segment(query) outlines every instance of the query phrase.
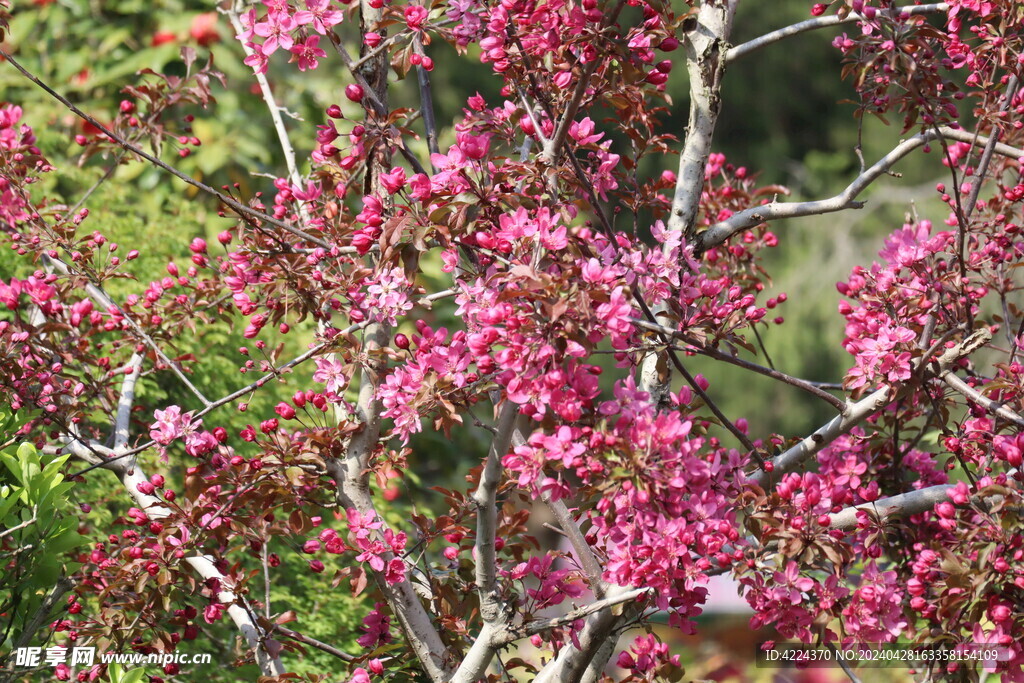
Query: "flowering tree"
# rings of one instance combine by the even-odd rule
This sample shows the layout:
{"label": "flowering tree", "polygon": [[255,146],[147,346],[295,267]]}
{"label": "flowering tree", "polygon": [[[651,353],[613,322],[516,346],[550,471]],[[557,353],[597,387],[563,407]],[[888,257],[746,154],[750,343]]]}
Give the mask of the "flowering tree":
{"label": "flowering tree", "polygon": [[[123,297],[110,293],[117,279],[133,277],[137,250],[116,245],[88,220],[87,193],[74,207],[46,199],[32,185],[54,173],[16,102],[0,109],[0,214],[5,238],[34,272],[0,281],[0,388],[21,421],[15,439],[78,459],[75,481],[114,476],[122,487],[123,515],[75,573],[75,597],[52,628],[73,641],[170,653],[209,624],[229,620],[245,640],[240,659],[257,661],[266,681],[293,678],[288,665],[310,646],[332,654],[350,680],[500,681],[512,671],[537,681],[600,681],[613,663],[625,681],[679,677],[679,657],[643,627],[658,613],[683,632],[693,632],[713,574],[732,574],[755,613],[751,626],[772,625],[786,638],[812,643],[999,644],[1005,656],[982,665],[1012,678],[1024,677],[1024,536],[1019,532],[1024,306],[1019,296],[1022,111],[1024,6],[1010,0],[967,0],[899,6],[890,0],[836,0],[807,7],[813,18],[735,46],[729,39],[739,0],[670,3],[620,0],[397,3],[265,0],[222,7],[271,114],[286,164],[271,200],[207,186],[163,160],[169,147],[184,158],[200,144],[182,110],[206,106],[220,74],[186,48],[184,75],[143,73],[114,113],[85,112],[6,51],[3,59],[90,125],[77,139],[86,156],[144,160],[212,197],[235,224],[212,244],[195,237],[190,262]],[[813,30],[843,24],[851,30],[834,41],[860,97],[859,114],[898,115],[906,138],[833,197],[798,203],[712,150],[728,64]],[[932,220],[916,215],[886,239],[876,262],[855,269],[839,287],[851,366],[841,387],[796,378],[758,358],[759,334],[786,295],[765,300],[761,253],[779,243],[772,221],[860,209],[862,193],[908,154],[929,151],[950,179],[936,189],[948,211]],[[362,652],[346,652],[285,626],[295,615],[273,615],[261,595],[288,544],[308,555],[326,590],[370,591],[376,604],[363,621]],[[699,357],[765,375],[828,404],[836,416],[809,435],[750,434],[744,416],[723,414],[707,381],[692,369]],[[388,517],[388,481],[404,473],[415,433],[487,430],[490,450],[462,489],[436,493],[447,514]],[[469,97],[449,149],[439,149],[428,49],[439,40],[491,67],[502,98]],[[287,130],[267,75],[269,62],[289,61],[298,77],[323,65],[336,52],[339,100],[312,129]],[[181,332],[231,327],[240,319],[250,346],[239,349],[241,372],[258,377],[226,396],[207,396],[196,385],[204,359],[177,353]],[[137,388],[167,376],[190,392],[190,405],[137,406]],[[659,128],[672,106],[664,85],[687,71],[690,121],[684,132]],[[530,509],[548,508],[566,542],[562,550],[541,550],[526,532]],[[417,80],[420,108],[392,108],[388,90],[407,76]],[[268,415],[246,413],[254,394],[284,390],[291,396]],[[458,329],[432,328],[430,311],[449,299],[457,306]],[[285,360],[280,341],[308,329],[316,324],[307,351]],[[678,170],[644,178],[639,168],[679,152]],[[317,138],[310,159],[296,158],[289,135]],[[230,432],[216,416],[238,410],[253,424]],[[440,260],[449,283],[435,288],[422,265]],[[105,672],[98,666],[56,676],[90,681]]]}

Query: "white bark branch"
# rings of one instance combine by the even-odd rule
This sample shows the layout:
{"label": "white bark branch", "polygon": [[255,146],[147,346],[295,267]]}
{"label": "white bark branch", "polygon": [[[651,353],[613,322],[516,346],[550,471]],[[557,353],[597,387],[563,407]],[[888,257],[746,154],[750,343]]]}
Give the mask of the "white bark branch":
{"label": "white bark branch", "polygon": [[1020,427],[1024,427],[1024,417],[1003,404],[988,397],[966,383],[951,371],[947,370],[940,375],[942,380],[953,389],[997,416]]}
{"label": "white bark branch", "polygon": [[697,19],[697,27],[686,36],[686,60],[690,81],[690,111],[686,137],[681,156],[670,216],[667,227],[671,231],[682,231],[689,237],[693,234],[704,183],[704,175],[721,106],[720,90],[725,64],[725,52],[736,7],[733,1],[702,2]]}
{"label": "white bark branch", "polygon": [[869,503],[862,504],[844,509],[837,513],[830,514],[831,523],[830,528],[849,531],[857,528],[857,512],[862,509],[877,514],[881,519],[905,517],[931,510],[938,503],[949,500],[948,493],[953,487],[952,485],[938,485],[893,496]]}
{"label": "white bark branch", "polygon": [[[254,74],[260,89],[262,97],[269,111],[287,167],[290,182],[297,187],[301,186],[302,179],[298,171],[295,159],[295,154],[288,133],[281,115],[281,110],[277,103],[265,74],[257,71]],[[236,2],[230,10],[221,10],[226,13],[237,36],[245,31],[239,19],[239,3]],[[253,51],[244,40],[239,40],[244,53],[248,57],[252,55]]]}
{"label": "white bark branch", "polygon": [[131,358],[124,371],[125,375],[118,403],[114,429],[114,449],[123,448],[128,442],[130,431],[130,419],[135,397],[135,389],[141,370],[143,358],[140,354],[136,353]]}
{"label": "white bark branch", "polygon": [[479,484],[472,497],[477,511],[477,532],[475,541],[476,559],[476,580],[480,603],[481,615],[486,623],[494,623],[503,621],[503,610],[497,595],[497,584],[496,580],[497,564],[495,545],[497,526],[497,510],[496,495],[502,472],[501,458],[508,453],[518,413],[519,406],[506,398],[499,411],[497,429],[481,473]]}
{"label": "white bark branch", "polygon": [[[950,484],[942,484],[929,487],[846,508],[837,513],[830,514],[831,523],[829,527],[849,532],[857,528],[857,513],[861,510],[877,515],[880,520],[897,519],[931,511],[938,503],[950,501],[949,492],[956,487]],[[972,503],[983,506],[994,504],[1004,499],[1002,495],[981,496],[975,493],[970,499]]]}
{"label": "white bark branch", "polygon": [[[730,62],[747,55],[757,50],[790,37],[813,30],[865,20],[862,15],[853,12],[842,18],[835,15],[818,17],[784,27],[741,44],[730,49],[726,56],[726,61]],[[911,5],[896,7],[897,11],[913,15],[929,14],[948,11],[948,3],[936,3],[927,5]]]}
{"label": "white bark branch", "polygon": [[496,638],[495,642],[503,646],[516,640],[564,626],[589,616],[638,599],[650,593],[653,589],[649,587],[626,589],[619,587],[614,594],[571,611],[561,616],[545,620],[529,622],[519,627],[512,629]]}
{"label": "white bark branch", "polygon": [[[381,421],[381,403],[375,396],[384,364],[373,360],[373,354],[387,343],[389,333],[386,327],[376,323],[365,326],[363,351],[370,359],[361,374],[356,413],[363,427],[352,436],[344,459],[334,459],[327,462],[328,472],[337,485],[338,502],[346,508],[354,508],[362,514],[381,519],[375,508],[369,489],[369,460],[379,440]],[[410,647],[433,683],[441,683],[448,680],[452,672],[447,649],[430,616],[416,592],[411,574],[407,570],[404,580],[394,585],[388,583],[382,572],[373,572],[375,580],[393,613]],[[386,554],[383,558],[386,562],[392,558]]]}
{"label": "white bark branch", "polygon": [[[771,474],[761,469],[750,477],[751,482],[763,488],[771,481],[777,481],[785,474],[794,470],[838,438],[896,399],[900,394],[908,390],[910,386],[896,387],[887,386],[877,390],[855,403],[847,403],[847,410],[795,445],[770,461],[774,465]],[[937,374],[945,373],[955,363],[990,342],[992,334],[986,329],[980,329],[960,343],[945,351],[938,360]],[[920,366],[920,362],[915,364],[915,370]]]}
{"label": "white bark branch", "polygon": [[608,587],[602,578],[603,572],[601,565],[564,502],[560,500],[553,500],[548,492],[542,493],[542,499],[549,508],[571,544],[581,566],[596,597],[600,599],[605,597]]}
{"label": "white bark branch", "polygon": [[[942,136],[960,141],[971,142],[976,137],[967,131],[941,127],[938,131],[930,130],[903,141],[888,154],[858,176],[841,193],[826,199],[802,202],[774,202],[749,208],[715,224],[697,236],[696,251],[702,252],[721,244],[735,234],[769,221],[825,214],[850,209],[861,209],[865,203],[856,199],[868,187],[879,178],[889,172],[892,166],[912,151]],[[1015,159],[1024,156],[1024,151],[1001,143],[996,143],[991,148],[995,153]],[[977,137],[979,144],[990,143],[987,137]]]}

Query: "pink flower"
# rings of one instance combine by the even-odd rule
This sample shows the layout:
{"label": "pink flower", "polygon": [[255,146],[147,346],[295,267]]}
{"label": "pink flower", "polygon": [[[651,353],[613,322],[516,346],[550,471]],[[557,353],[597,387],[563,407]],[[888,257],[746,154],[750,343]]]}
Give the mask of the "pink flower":
{"label": "pink flower", "polygon": [[599,142],[602,137],[604,137],[604,133],[600,133],[594,134],[595,126],[594,122],[588,117],[587,117],[578,122],[574,122],[570,125],[569,132],[570,136],[581,145],[593,144]]}
{"label": "pink flower", "polygon": [[342,22],[344,18],[344,11],[330,9],[331,0],[306,0],[306,10],[301,10],[295,13],[294,18],[296,25],[303,25],[311,24],[317,33],[324,35],[334,26]]}
{"label": "pink flower", "polygon": [[318,47],[320,36],[309,36],[305,42],[296,44],[290,48],[290,52],[297,56],[299,69],[304,72],[307,69],[315,69],[318,65],[318,59],[326,56],[326,52]]}
{"label": "pink flower", "polygon": [[490,135],[483,135],[477,136],[464,133],[456,133],[457,145],[462,152],[468,158],[474,160],[479,160],[484,158],[488,153],[490,141]]}
{"label": "pink flower", "polygon": [[372,283],[367,287],[367,295],[365,303],[372,318],[380,322],[385,322],[392,326],[397,325],[397,318],[413,308],[413,304],[408,297],[410,286],[403,269],[398,266],[389,270],[379,272],[368,282]]}
{"label": "pink flower", "polygon": [[10,285],[0,282],[0,303],[4,304],[9,310],[15,310],[18,306],[18,300],[21,293],[21,282],[15,278],[11,278]]}
{"label": "pink flower", "polygon": [[253,34],[265,38],[264,42],[259,50],[263,55],[268,57],[278,49],[290,50],[294,43],[290,32],[296,28],[296,21],[286,12],[270,12],[265,21],[256,24],[253,28]]}
{"label": "pink flower", "polygon": [[343,364],[336,360],[322,357],[317,357],[314,361],[317,368],[313,375],[313,380],[325,384],[327,392],[335,394],[340,394],[344,391],[348,384],[349,378],[345,373]]}
{"label": "pink flower", "polygon": [[224,607],[221,603],[211,603],[205,607],[203,613],[204,619],[209,625],[221,619],[223,615]]}
{"label": "pink flower", "polygon": [[405,186],[406,180],[406,173],[404,169],[400,167],[395,167],[390,172],[381,174],[380,179],[385,188],[389,193],[394,194],[398,192]]}
{"label": "pink flower", "polygon": [[418,5],[409,5],[404,10],[404,15],[407,25],[414,30],[421,30],[424,23],[428,16],[428,11],[425,7]]}
{"label": "pink flower", "polygon": [[363,636],[357,639],[357,643],[364,648],[373,649],[391,642],[392,638],[390,631],[390,617],[383,612],[387,607],[385,603],[376,603],[374,609],[363,619],[362,628],[365,632]]}
{"label": "pink flower", "polygon": [[166,446],[183,435],[184,426],[190,422],[190,413],[182,415],[180,406],[173,405],[163,410],[157,410],[153,413],[156,420],[151,426],[150,437],[159,444]]}

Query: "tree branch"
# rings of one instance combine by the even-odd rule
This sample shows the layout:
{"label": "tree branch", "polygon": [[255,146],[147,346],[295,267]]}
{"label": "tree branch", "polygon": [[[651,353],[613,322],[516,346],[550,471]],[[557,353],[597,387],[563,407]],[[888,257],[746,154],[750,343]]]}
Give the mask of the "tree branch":
{"label": "tree branch", "polygon": [[497,430],[490,447],[473,500],[477,510],[477,532],[475,541],[476,557],[476,580],[480,603],[481,615],[486,623],[503,622],[502,606],[498,600],[496,578],[497,563],[495,547],[495,539],[497,527],[497,510],[496,495],[502,472],[501,458],[508,453],[518,413],[518,405],[507,398],[499,410]]}
{"label": "tree branch", "polygon": [[1024,417],[1006,406],[1006,405],[988,397],[969,385],[953,373],[950,369],[938,376],[950,387],[997,416],[1020,427],[1024,427]]}
{"label": "tree branch", "polygon": [[[852,12],[841,18],[836,15],[818,17],[781,28],[731,48],[726,55],[726,61],[731,62],[762,48],[789,37],[817,29],[865,20],[862,15]],[[944,12],[948,10],[948,3],[937,3],[926,5],[908,5],[893,8],[897,11],[911,15],[918,15]]]}
{"label": "tree branch", "polygon": [[143,358],[140,354],[136,353],[131,358],[125,370],[125,378],[122,384],[115,421],[114,432],[114,449],[124,448],[128,441],[130,432],[130,419],[135,397],[135,387],[141,373]]}
{"label": "tree branch", "polygon": [[831,523],[830,528],[846,531],[851,531],[857,527],[857,512],[862,509],[875,513],[881,518],[898,518],[910,516],[932,510],[936,504],[949,500],[948,492],[953,489],[954,485],[937,485],[886,498],[876,501],[846,508],[837,513],[830,514]]}
{"label": "tree branch", "polygon": [[561,616],[546,620],[529,622],[506,633],[496,638],[496,644],[503,646],[520,639],[566,625],[599,612],[607,611],[611,608],[624,603],[631,602],[650,593],[653,589],[648,587],[633,589],[620,589],[607,597],[571,611]]}
{"label": "tree branch", "polygon": [[[830,528],[848,531],[856,529],[858,525],[857,512],[863,510],[875,514],[882,520],[903,518],[931,511],[939,503],[950,501],[949,492],[955,488],[951,483],[929,487],[846,508],[839,512],[830,514],[831,523]],[[972,503],[983,505],[996,503],[1004,498],[1000,495],[982,496],[974,493],[970,499]]]}
{"label": "tree branch", "polygon": [[[831,213],[849,209],[863,208],[864,202],[855,200],[864,190],[880,177],[888,173],[891,167],[912,151],[942,136],[963,141],[974,141],[974,135],[965,131],[942,127],[939,131],[930,130],[903,141],[888,154],[858,176],[840,193],[828,199],[803,202],[773,202],[738,212],[726,220],[718,222],[696,237],[695,252],[702,253],[724,242],[734,234],[769,221]],[[1024,157],[1024,151],[999,143],[991,145],[992,151],[1012,158]],[[977,138],[981,141],[989,142],[988,138]]]}
{"label": "tree branch", "polygon": [[846,405],[842,400],[828,393],[816,384],[746,360],[723,352],[713,348],[703,346],[689,337],[683,332],[666,326],[640,319],[631,319],[632,323],[640,327],[679,339],[694,347],[693,351],[717,360],[729,363],[745,369],[750,370],[798,388],[827,402],[840,411],[844,410]]}
{"label": "tree branch", "polygon": [[[294,150],[291,144],[289,136],[268,80],[265,74],[255,70],[255,76],[261,92],[262,98],[267,106],[287,166],[290,183],[300,187],[302,179],[297,168]],[[229,10],[220,10],[227,15],[236,35],[244,34],[244,28],[239,19],[239,4],[237,0]],[[240,40],[244,54],[248,57],[252,55],[253,51],[244,40]]]}
{"label": "tree branch", "polygon": [[565,504],[562,500],[553,500],[548,491],[544,491],[541,497],[554,516],[563,532],[569,540],[586,575],[591,588],[597,598],[601,599],[606,596],[608,586],[602,578],[603,572],[600,564],[591,547],[587,542],[578,525]]}
{"label": "tree branch", "polygon": [[[773,470],[770,474],[762,469],[751,476],[750,481],[763,488],[771,479],[776,479],[793,470],[841,436],[895,400],[901,395],[911,390],[913,385],[908,384],[898,388],[887,386],[879,389],[853,404],[847,404],[846,411],[831,420],[812,434],[770,461],[773,465]],[[937,373],[942,374],[962,358],[967,356],[988,343],[993,335],[986,329],[981,329],[950,349],[946,350],[938,360]],[[923,357],[915,365],[915,371],[924,361]]]}
{"label": "tree branch", "polygon": [[80,109],[63,96],[26,69],[7,52],[0,49],[0,57],[7,61],[27,78],[75,114],[95,127],[120,146],[194,187],[217,198],[221,202],[239,213],[259,220],[284,230],[306,241],[329,250],[333,246],[328,242],[291,225],[250,207],[186,174],[145,151],[116,134],[93,117]]}
{"label": "tree branch", "polygon": [[276,625],[274,630],[279,632],[285,637],[310,646],[333,656],[347,662],[355,661],[356,657],[311,637],[284,627],[280,625]]}
{"label": "tree branch", "polygon": [[[429,154],[439,153],[437,127],[434,109],[432,90],[429,72],[420,63],[417,67],[417,77],[420,95],[422,113]],[[421,40],[417,35],[413,42],[416,53],[422,57],[426,56]]]}
{"label": "tree branch", "polygon": [[[980,194],[982,182],[998,143],[1000,132],[998,128],[993,128],[992,134],[985,145],[984,151],[973,176],[970,195],[963,209],[965,220],[969,219],[975,208]],[[1011,76],[1006,86],[1003,104],[999,110],[1000,114],[1007,112],[1012,103],[1018,84],[1016,76]]]}
{"label": "tree branch", "polygon": [[690,111],[686,138],[681,156],[667,230],[683,232],[688,238],[693,234],[704,183],[704,175],[721,106],[721,85],[725,67],[725,53],[735,11],[735,2],[702,2],[697,18],[696,28],[686,36],[686,60],[690,81]]}

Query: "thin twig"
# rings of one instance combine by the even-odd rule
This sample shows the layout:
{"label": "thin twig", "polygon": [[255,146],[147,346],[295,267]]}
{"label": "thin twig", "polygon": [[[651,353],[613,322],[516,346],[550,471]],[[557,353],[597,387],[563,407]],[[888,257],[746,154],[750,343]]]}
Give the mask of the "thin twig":
{"label": "thin twig", "polygon": [[307,645],[347,662],[355,661],[356,657],[311,637],[278,625],[273,628],[282,635],[288,638]]}
{"label": "thin twig", "polygon": [[83,111],[63,96],[26,69],[6,51],[0,49],[0,56],[12,65],[28,79],[75,114],[95,127],[120,146],[194,187],[217,198],[221,202],[240,213],[280,228],[302,239],[327,249],[331,248],[331,244],[304,231],[257,210],[245,205],[231,197],[197,180],[129,142]]}
{"label": "thin twig", "polygon": [[694,346],[691,350],[714,359],[732,364],[747,369],[788,384],[807,392],[827,402],[841,412],[847,407],[845,402],[821,389],[819,385],[743,359],[725,353],[714,348],[700,345],[683,332],[655,323],[639,319],[631,319],[632,323],[642,328],[647,329],[682,340]]}
{"label": "thin twig", "polygon": [[[723,221],[718,222],[697,236],[696,252],[701,253],[722,243],[734,234],[766,222],[780,219],[819,215],[863,207],[866,203],[855,200],[866,188],[888,172],[892,166],[912,151],[934,140],[944,138],[967,141],[974,137],[970,132],[943,127],[924,132],[901,142],[892,151],[854,179],[841,193],[826,199],[801,202],[773,202],[740,211]],[[1024,156],[1024,150],[997,143],[990,147],[995,153],[1015,159]],[[987,143],[992,142],[987,138],[980,138]]]}
{"label": "thin twig", "polygon": [[633,601],[647,594],[653,590],[650,586],[625,591],[601,600],[596,601],[572,611],[562,616],[542,621],[530,622],[499,636],[494,639],[496,645],[506,645],[519,639],[566,625],[595,613],[603,611],[624,603]]}
{"label": "thin twig", "polygon": [[[726,61],[730,62],[783,39],[809,31],[817,29],[865,20],[862,15],[852,12],[843,17],[834,15],[819,17],[794,24],[771,32],[731,48],[726,55]],[[948,11],[949,5],[945,2],[927,5],[900,6],[892,9],[898,12],[913,15],[936,13]]]}

